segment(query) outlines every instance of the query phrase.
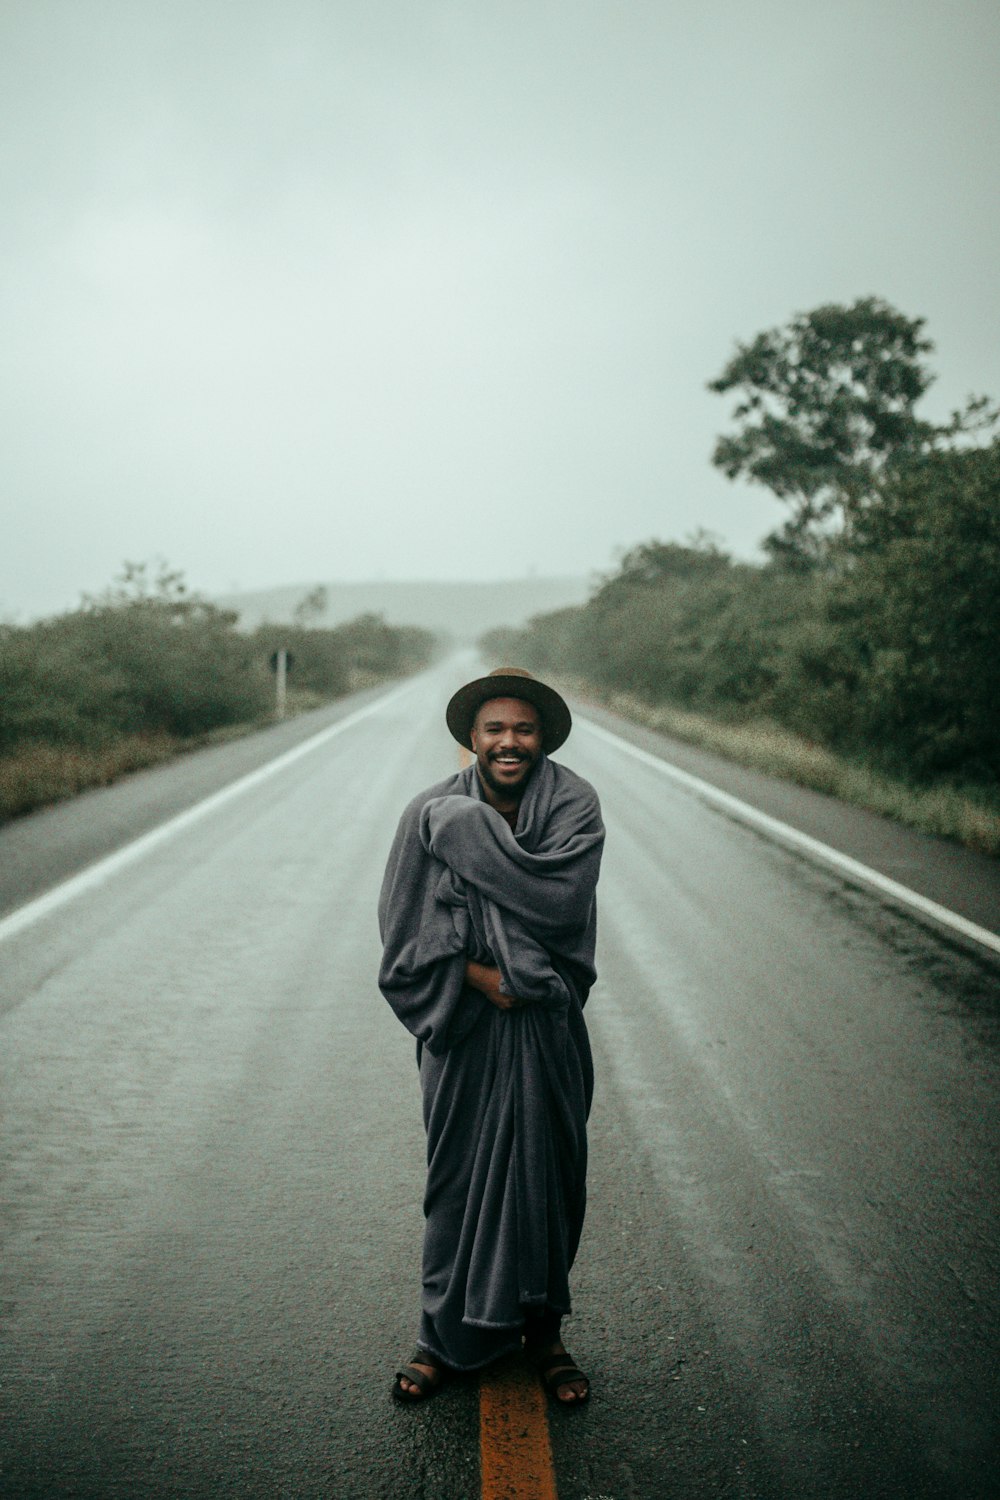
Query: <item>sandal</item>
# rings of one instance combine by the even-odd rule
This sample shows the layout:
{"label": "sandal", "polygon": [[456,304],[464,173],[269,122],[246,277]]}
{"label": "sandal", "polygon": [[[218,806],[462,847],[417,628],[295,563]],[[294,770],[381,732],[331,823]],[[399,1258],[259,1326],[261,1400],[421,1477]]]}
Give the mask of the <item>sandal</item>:
{"label": "sandal", "polygon": [[[561,1406],[580,1406],[590,1399],[590,1378],[575,1366],[567,1352],[555,1353],[545,1350],[534,1352],[526,1348],[526,1357],[539,1375],[547,1393]],[[574,1382],[582,1382],[587,1386],[583,1395],[574,1394],[571,1399],[560,1398],[557,1393],[559,1388]]]}
{"label": "sandal", "polygon": [[[405,1402],[418,1402],[428,1399],[443,1385],[447,1370],[425,1350],[417,1348],[411,1357],[411,1361],[396,1371],[391,1391],[393,1398]],[[418,1387],[416,1391],[405,1389],[400,1382],[404,1378]],[[436,1373],[429,1376],[424,1370],[417,1368],[417,1364],[431,1366]]]}

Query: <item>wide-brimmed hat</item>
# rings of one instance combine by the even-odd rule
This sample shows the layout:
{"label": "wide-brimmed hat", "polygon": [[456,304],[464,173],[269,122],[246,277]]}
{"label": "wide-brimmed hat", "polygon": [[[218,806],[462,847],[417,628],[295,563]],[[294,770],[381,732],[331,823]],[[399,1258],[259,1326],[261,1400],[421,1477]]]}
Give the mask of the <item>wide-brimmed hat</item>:
{"label": "wide-brimmed hat", "polygon": [[482,703],[497,698],[514,698],[529,702],[538,709],[541,716],[543,749],[548,752],[558,749],[566,741],[572,726],[572,718],[568,707],[559,693],[523,669],[504,665],[466,684],[453,695],[446,709],[446,722],[453,737],[467,749],[472,749],[471,730],[477,712]]}

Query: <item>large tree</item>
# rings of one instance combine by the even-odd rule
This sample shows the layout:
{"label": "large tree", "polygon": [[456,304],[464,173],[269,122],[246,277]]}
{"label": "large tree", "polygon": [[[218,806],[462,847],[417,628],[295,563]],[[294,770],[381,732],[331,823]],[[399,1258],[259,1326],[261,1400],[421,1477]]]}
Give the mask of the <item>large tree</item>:
{"label": "large tree", "polygon": [[910,319],[879,298],[868,297],[847,306],[828,304],[794,317],[787,326],[762,332],[750,343],[741,345],[709,389],[720,394],[737,391],[740,398],[732,414],[739,431],[718,439],[712,461],[732,479],[740,475],[768,487],[791,507],[790,518],[764,543],[772,554],[803,563],[822,551],[824,537],[873,491],[879,475],[890,465],[903,462],[993,419],[985,401],[973,400],[943,428],[917,417],[914,407],[934,379],[922,358],[934,348],[923,332],[924,318]]}
{"label": "large tree", "polygon": [[853,563],[839,582],[838,593],[844,605],[844,632],[855,636],[857,655],[865,664],[858,705],[868,743],[896,752],[921,774],[944,770],[984,779],[1000,776],[1000,695],[997,691],[996,655],[1000,632],[1000,442],[999,438],[985,448],[933,453],[921,462],[884,474],[875,499],[852,518],[849,542]]}

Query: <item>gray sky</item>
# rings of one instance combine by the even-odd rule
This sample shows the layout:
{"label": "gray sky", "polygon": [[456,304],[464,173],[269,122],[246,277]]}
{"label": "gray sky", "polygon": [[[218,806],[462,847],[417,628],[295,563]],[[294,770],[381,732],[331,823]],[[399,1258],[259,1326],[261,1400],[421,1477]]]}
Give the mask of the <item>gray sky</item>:
{"label": "gray sky", "polygon": [[124,560],[164,556],[204,591],[330,578],[489,578],[608,569],[619,547],[707,528],[743,557],[784,514],[768,493],[729,483],[708,463],[714,436],[727,426],[728,402],[704,390],[736,342],[821,303],[877,294],[928,323],[939,378],[923,410],[942,417],[974,390],[1000,398],[1000,108],[1000,7],[992,0],[605,0],[103,0],[0,0],[0,476],[0,616],[22,618],[70,606],[110,582]]}

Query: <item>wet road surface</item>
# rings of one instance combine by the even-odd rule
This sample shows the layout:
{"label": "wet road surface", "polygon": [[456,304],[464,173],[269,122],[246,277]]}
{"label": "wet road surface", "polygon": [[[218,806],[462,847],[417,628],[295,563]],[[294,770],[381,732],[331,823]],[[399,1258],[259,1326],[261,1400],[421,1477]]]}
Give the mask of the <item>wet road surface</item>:
{"label": "wet road surface", "polygon": [[[419,1268],[423,1143],[412,1044],[377,994],[374,906],[385,855],[403,802],[458,764],[440,710],[462,670],[448,665],[387,699],[336,736],[0,944],[0,1494],[7,1496],[409,1496],[455,1500],[480,1495],[478,1383],[459,1381],[419,1411],[388,1402],[389,1375],[413,1345]],[[549,1426],[560,1500],[667,1496],[974,1497],[998,1494],[997,963],[706,805],[579,725],[560,757],[598,785],[610,834],[600,889],[600,978],[587,1009],[599,1081],[591,1132],[591,1200],[566,1342],[596,1384],[587,1410],[551,1413]],[[58,810],[0,832],[0,858],[14,836],[27,899],[35,861],[58,871]],[[134,792],[126,783],[103,798],[105,826]],[[989,915],[988,872],[972,896],[979,919]],[[946,860],[951,880],[987,867]],[[230,774],[243,775],[256,752],[242,748]],[[171,790],[170,812],[197,794]],[[97,832],[101,853],[123,836]]]}

